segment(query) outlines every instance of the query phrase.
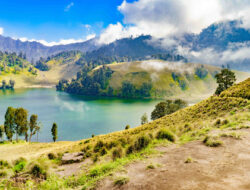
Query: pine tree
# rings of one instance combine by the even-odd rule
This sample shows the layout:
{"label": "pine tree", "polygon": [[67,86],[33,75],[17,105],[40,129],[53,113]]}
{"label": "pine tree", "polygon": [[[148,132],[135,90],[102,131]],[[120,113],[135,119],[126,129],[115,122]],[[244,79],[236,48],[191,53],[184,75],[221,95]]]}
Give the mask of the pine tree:
{"label": "pine tree", "polygon": [[53,123],[53,125],[51,131],[53,138],[54,143],[56,141],[58,137],[57,135],[58,131],[57,133],[57,128],[58,128],[56,123]]}

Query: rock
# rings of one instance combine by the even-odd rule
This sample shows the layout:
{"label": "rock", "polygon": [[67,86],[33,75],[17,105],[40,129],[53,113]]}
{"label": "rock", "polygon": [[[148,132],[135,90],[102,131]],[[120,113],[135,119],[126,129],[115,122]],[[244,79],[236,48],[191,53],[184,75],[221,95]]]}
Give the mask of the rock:
{"label": "rock", "polygon": [[82,161],[84,157],[84,153],[80,152],[80,153],[78,152],[76,153],[65,153],[62,158],[62,164],[67,164],[80,162]]}

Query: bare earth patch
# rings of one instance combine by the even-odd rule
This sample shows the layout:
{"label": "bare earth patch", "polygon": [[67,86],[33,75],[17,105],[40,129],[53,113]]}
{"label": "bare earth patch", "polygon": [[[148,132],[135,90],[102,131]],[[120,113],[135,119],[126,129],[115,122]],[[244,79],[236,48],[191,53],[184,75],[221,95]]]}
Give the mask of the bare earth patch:
{"label": "bare earth patch", "polygon": [[[144,189],[157,190],[161,189],[176,190],[209,190],[213,189],[220,190],[249,190],[250,188],[250,138],[250,130],[240,130],[245,132],[241,140],[228,137],[222,138],[220,139],[224,142],[222,146],[214,148],[205,146],[202,142],[198,141],[188,143],[182,146],[173,145],[169,147],[160,147],[156,148],[162,153],[159,157],[149,159],[143,162],[135,162],[125,167],[126,172],[113,174],[115,175],[107,178],[100,182],[97,189],[111,190],[112,189],[139,189],[146,190]],[[122,186],[114,186],[114,178],[120,176],[125,176],[129,178],[129,182]],[[152,169],[148,169],[147,166],[152,163],[159,166]],[[189,163],[185,163],[187,158],[192,158],[193,162]]]}

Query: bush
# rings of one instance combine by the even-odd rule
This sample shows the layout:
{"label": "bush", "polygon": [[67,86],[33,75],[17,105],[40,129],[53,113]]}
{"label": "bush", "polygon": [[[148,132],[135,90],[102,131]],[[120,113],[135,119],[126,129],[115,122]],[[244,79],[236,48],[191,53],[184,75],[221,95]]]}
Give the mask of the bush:
{"label": "bush", "polygon": [[222,121],[222,125],[225,125],[229,123],[230,122],[226,119]]}
{"label": "bush", "polygon": [[165,129],[162,129],[157,133],[156,138],[159,139],[166,139],[170,141],[171,142],[175,142],[175,135],[171,132]]}
{"label": "bush", "polygon": [[222,141],[219,140],[218,137],[214,136],[206,136],[203,141],[203,142],[206,146],[213,147],[217,147],[223,144]]}
{"label": "bush", "polygon": [[102,147],[103,149],[104,145],[103,141],[98,141],[95,146],[94,148],[94,152],[96,152],[96,153],[100,151]]}
{"label": "bush", "polygon": [[192,163],[193,161],[194,160],[190,157],[188,157],[185,162],[186,163]]}
{"label": "bush", "polygon": [[147,147],[150,141],[150,140],[147,136],[143,135],[143,136],[138,137],[135,142],[134,145],[134,149],[137,151],[139,151]]}
{"label": "bush", "polygon": [[215,125],[220,125],[221,124],[221,120],[219,119],[218,118],[215,122]]}
{"label": "bush", "polygon": [[155,166],[152,164],[151,164],[147,166],[147,169],[155,169]]}
{"label": "bush", "polygon": [[107,152],[107,151],[105,147],[103,147],[100,152],[100,155],[103,156],[108,153]]}
{"label": "bush", "polygon": [[94,163],[98,161],[99,159],[98,155],[96,153],[92,158],[92,160]]}
{"label": "bush", "polygon": [[36,164],[31,168],[30,173],[31,175],[32,173],[33,177],[42,179],[46,179],[47,173],[46,172],[40,165]]}
{"label": "bush", "polygon": [[130,125],[126,125],[125,130],[130,129]]}
{"label": "bush", "polygon": [[49,153],[48,156],[49,159],[52,160],[56,158],[55,154],[53,153]]}
{"label": "bush", "polygon": [[16,160],[14,165],[13,170],[15,173],[19,173],[19,172],[23,171],[27,163],[26,160],[27,159],[21,158],[17,160]]}
{"label": "bush", "polygon": [[121,186],[127,184],[129,182],[129,178],[125,177],[121,177],[117,178],[114,182],[114,185]]}
{"label": "bush", "polygon": [[134,151],[134,147],[135,146],[131,145],[127,148],[126,153],[127,155],[133,153]]}
{"label": "bush", "polygon": [[0,171],[0,178],[6,177],[7,176],[7,172],[5,171]]}
{"label": "bush", "polygon": [[118,142],[116,141],[112,141],[108,143],[107,143],[106,147],[109,149],[113,149],[112,148],[117,146],[118,144]]}
{"label": "bush", "polygon": [[7,161],[1,160],[0,161],[0,166],[5,167],[9,167],[9,165]]}
{"label": "bush", "polygon": [[120,158],[123,156],[123,151],[121,147],[117,147],[119,148],[115,148],[112,152],[112,156],[113,160],[117,160],[115,159]]}

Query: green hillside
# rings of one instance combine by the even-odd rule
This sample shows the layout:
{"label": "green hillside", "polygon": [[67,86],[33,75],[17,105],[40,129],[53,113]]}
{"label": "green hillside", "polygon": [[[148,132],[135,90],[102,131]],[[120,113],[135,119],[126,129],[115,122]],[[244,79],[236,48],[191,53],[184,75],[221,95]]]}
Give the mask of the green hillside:
{"label": "green hillside", "polygon": [[[76,142],[38,143],[4,144],[0,146],[1,158],[6,160],[1,162],[2,174],[0,178],[0,187],[10,187],[41,189],[89,189],[93,188],[101,182],[104,178],[114,176],[116,172],[120,173],[125,170],[124,166],[135,162],[144,163],[148,159],[156,157],[160,158],[166,154],[156,150],[160,147],[161,148],[170,146],[172,147],[169,151],[174,151],[179,147],[170,145],[176,144],[180,146],[191,141],[198,141],[204,144],[198,143],[200,149],[207,146],[210,147],[225,146],[222,142],[229,142],[222,138],[241,139],[240,134],[241,130],[248,133],[250,113],[250,100],[244,96],[250,92],[249,84],[250,80],[248,79],[243,82],[225,91],[219,96],[213,96],[194,105],[183,109],[154,121],[138,127],[108,134],[94,137]],[[231,171],[236,172],[233,165],[231,164]],[[217,150],[209,149],[209,153]],[[201,163],[205,167],[207,161]],[[237,89],[237,97],[235,94],[235,89]],[[204,149],[208,156],[208,150]],[[238,148],[239,144],[243,141],[238,141]],[[188,162],[192,162],[190,157]],[[182,152],[177,154],[181,156]],[[233,145],[229,144],[228,148]],[[226,98],[223,94],[227,94]],[[20,159],[17,157],[25,157]],[[242,97],[241,92],[244,92]]]}
{"label": "green hillside", "polygon": [[[99,66],[93,69],[86,69],[78,73],[77,78],[70,83],[69,81],[61,81],[58,85],[58,90],[62,90],[71,93],[96,96],[113,96],[125,98],[182,98],[190,100],[195,100],[205,98],[214,93],[216,86],[215,76],[221,69],[213,66],[189,63],[171,62],[160,60],[148,60],[146,61],[127,62],[119,63],[115,63],[103,66]],[[249,77],[249,73],[246,73],[235,71],[237,80],[241,81]]]}

